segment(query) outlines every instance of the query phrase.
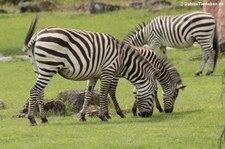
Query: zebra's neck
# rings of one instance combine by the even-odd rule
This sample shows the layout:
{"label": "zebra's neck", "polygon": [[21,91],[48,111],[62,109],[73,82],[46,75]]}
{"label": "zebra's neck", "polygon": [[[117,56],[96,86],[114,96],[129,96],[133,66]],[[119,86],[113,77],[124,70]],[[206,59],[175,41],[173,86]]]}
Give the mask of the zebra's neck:
{"label": "zebra's neck", "polygon": [[158,79],[159,82],[163,89],[164,90],[168,90],[166,89],[171,88],[171,86],[175,86],[178,82],[181,82],[181,79],[179,73],[177,71],[169,61],[165,58],[161,59],[161,60],[157,58],[156,54],[150,49],[147,47],[136,47],[135,49],[141,53],[144,57],[151,65],[153,69],[152,68],[152,73],[156,71],[156,70],[160,70],[160,75]]}
{"label": "zebra's neck", "polygon": [[133,47],[125,43],[124,42],[121,46],[121,60],[123,64],[122,65],[120,73],[119,71],[119,76],[123,76],[133,83],[134,85],[142,83],[147,81],[148,77],[148,76],[145,75],[149,73],[145,73],[150,69],[150,66],[147,60],[138,53],[140,52],[138,52],[132,48]]}
{"label": "zebra's neck", "polygon": [[164,90],[168,90],[168,88],[176,87],[176,85],[182,82],[182,81],[178,72],[177,71],[169,61],[165,58],[165,59],[160,60],[162,65],[161,74],[159,78],[158,79],[158,80],[161,85],[163,89]]}

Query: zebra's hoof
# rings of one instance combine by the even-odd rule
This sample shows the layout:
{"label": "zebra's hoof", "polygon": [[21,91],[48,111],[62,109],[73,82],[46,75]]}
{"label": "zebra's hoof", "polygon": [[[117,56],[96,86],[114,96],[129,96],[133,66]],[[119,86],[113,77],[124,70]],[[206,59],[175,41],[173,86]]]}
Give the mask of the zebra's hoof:
{"label": "zebra's hoof", "polygon": [[34,118],[35,117],[28,116],[28,118],[30,122],[30,126],[36,126],[37,124]]}
{"label": "zebra's hoof", "polygon": [[85,122],[86,120],[86,118],[80,118],[81,123],[82,122]]}
{"label": "zebra's hoof", "polygon": [[121,118],[125,118],[125,115],[121,112],[123,111],[118,111],[117,113]]}
{"label": "zebra's hoof", "polygon": [[37,124],[35,120],[31,121],[30,122],[30,126],[37,126]]}
{"label": "zebra's hoof", "polygon": [[86,121],[85,114],[86,113],[80,113],[80,121],[85,122]]}
{"label": "zebra's hoof", "polygon": [[213,72],[212,71],[208,71],[206,74],[206,76],[210,76]]}
{"label": "zebra's hoof", "polygon": [[132,109],[133,116],[137,116],[137,109],[132,108],[134,109]]}
{"label": "zebra's hoof", "polygon": [[108,114],[106,114],[106,117],[107,119],[111,119],[111,116]]}
{"label": "zebra's hoof", "polygon": [[163,109],[162,108],[158,108],[159,112],[162,113],[163,111]]}
{"label": "zebra's hoof", "polygon": [[137,116],[137,112],[134,112],[133,110],[132,114],[133,112],[133,116]]}
{"label": "zebra's hoof", "polygon": [[37,123],[35,121],[34,123],[30,123],[30,126],[37,126]]}
{"label": "zebra's hoof", "polygon": [[195,77],[196,77],[200,76],[201,72],[197,72],[196,74],[195,72]]}
{"label": "zebra's hoof", "polygon": [[107,121],[109,120],[105,117],[107,116],[101,115],[99,115],[99,117],[101,120],[106,122]]}
{"label": "zebra's hoof", "polygon": [[125,115],[122,113],[118,113],[118,114],[121,118],[125,118]]}
{"label": "zebra's hoof", "polygon": [[44,124],[48,123],[48,119],[47,118],[43,118],[41,119],[43,124]]}

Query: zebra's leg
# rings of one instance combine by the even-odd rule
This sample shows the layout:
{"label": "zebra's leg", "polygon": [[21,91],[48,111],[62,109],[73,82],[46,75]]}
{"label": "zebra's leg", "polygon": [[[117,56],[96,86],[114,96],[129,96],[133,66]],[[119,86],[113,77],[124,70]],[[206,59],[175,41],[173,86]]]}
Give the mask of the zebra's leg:
{"label": "zebra's leg", "polygon": [[80,112],[80,117],[81,115],[80,121],[86,121],[85,114],[86,116],[86,111],[88,107],[91,102],[93,94],[93,91],[95,86],[97,82],[97,79],[91,79],[87,81],[87,87],[85,91],[85,97],[83,106]]}
{"label": "zebra's leg", "polygon": [[28,109],[28,118],[30,122],[30,125],[33,126],[37,125],[37,124],[34,117],[35,110],[36,106],[35,107],[36,102],[40,96],[41,93],[43,89],[38,86],[36,82],[31,89],[30,92],[29,104]]}
{"label": "zebra's leg", "polygon": [[108,73],[112,70],[107,70],[105,74],[104,71],[101,76],[101,84],[100,99],[100,107],[99,118],[103,121],[107,121],[106,115],[108,111],[108,106],[107,97],[110,85],[111,85],[111,82],[114,78],[112,74],[110,74]]}
{"label": "zebra's leg", "polygon": [[42,123],[47,123],[48,121],[46,117],[46,114],[44,110],[44,105],[43,100],[44,96],[44,92],[43,90],[38,100],[38,105],[39,109],[40,117],[42,121]]}
{"label": "zebra's leg", "polygon": [[135,100],[133,105],[132,110],[134,116],[137,116],[137,99],[136,94],[137,96],[136,89],[137,88],[134,88],[133,93],[135,97]]}
{"label": "zebra's leg", "polygon": [[208,70],[206,74],[207,76],[212,74],[215,68],[215,62],[216,64],[215,59],[215,55],[216,57],[215,52],[211,47],[211,50],[209,52],[209,56],[210,62]]}
{"label": "zebra's leg", "polygon": [[156,91],[155,98],[156,108],[160,111],[158,112],[163,112],[163,110],[158,99],[157,93]]}
{"label": "zebra's leg", "polygon": [[208,56],[206,52],[204,51],[202,51],[202,62],[198,70],[195,74],[195,76],[199,76],[202,72],[208,59]]}
{"label": "zebra's leg", "polygon": [[[30,90],[29,104],[28,111],[28,118],[30,122],[31,127],[32,126],[37,125],[37,124],[34,117],[35,108],[35,104],[38,99],[41,100],[43,100],[39,98],[43,96],[43,91],[45,87],[48,83],[52,77],[54,75],[38,75],[37,80],[36,82]],[[48,121],[46,117],[45,113],[40,110],[41,114],[40,112],[40,117],[43,123],[46,123]],[[43,102],[42,101],[40,102],[39,100],[39,107],[42,107]]]}
{"label": "zebra's leg", "polygon": [[[110,96],[112,100],[117,113],[121,118],[124,118],[125,116],[122,112],[122,111],[117,101],[115,93],[116,93],[116,89],[119,79],[118,78],[114,78],[111,83],[111,85],[109,91]],[[106,117],[108,118],[107,114]]]}

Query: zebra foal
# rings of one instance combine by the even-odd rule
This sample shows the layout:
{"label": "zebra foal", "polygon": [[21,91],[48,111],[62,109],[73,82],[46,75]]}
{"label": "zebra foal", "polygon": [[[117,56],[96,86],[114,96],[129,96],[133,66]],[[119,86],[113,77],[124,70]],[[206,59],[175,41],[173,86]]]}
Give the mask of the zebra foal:
{"label": "zebra foal", "polygon": [[[181,78],[175,67],[167,60],[167,58],[158,59],[158,58],[154,52],[149,47],[149,46],[140,47],[132,46],[135,50],[139,52],[151,65],[151,68],[149,72],[150,74],[154,74],[156,70],[159,70],[160,75],[157,79],[162,88],[163,92],[162,94],[162,98],[164,105],[164,110],[166,113],[170,113],[173,111],[175,102],[178,95],[180,89],[184,89],[186,87],[182,82]],[[115,107],[117,114],[121,116],[122,111],[118,103],[115,95],[116,89],[116,87],[118,83],[118,78],[114,78],[113,82],[111,83],[110,90],[110,95]],[[163,111],[157,97],[157,93],[156,91],[155,101],[157,109],[161,112]],[[137,101],[135,100],[132,110],[134,115],[136,115],[137,111]],[[134,87],[134,94],[136,94],[136,90]]]}
{"label": "zebra foal", "polygon": [[217,60],[218,50],[218,42],[216,25],[214,17],[210,14],[205,12],[192,12],[190,13],[184,14],[176,16],[159,16],[147,23],[143,23],[138,26],[125,37],[124,41],[133,45],[138,46],[143,46],[144,44],[148,44],[152,50],[160,50],[160,56],[166,56],[166,47],[179,48],[186,48],[192,46],[195,41],[201,46],[202,52],[202,61],[200,67],[194,75],[199,76],[202,72],[209,57],[210,60],[209,67],[206,75],[212,74],[215,68]]}
{"label": "zebra foal", "polygon": [[[85,102],[91,101],[92,92],[98,79],[101,81],[100,98],[100,107],[99,118],[103,121],[107,121],[106,114],[107,116],[108,108],[106,97],[109,91],[110,85],[114,77],[124,77],[133,84],[134,84],[137,90],[137,104],[139,111],[139,115],[142,117],[147,117],[151,116],[154,108],[153,99],[157,90],[156,78],[159,73],[151,74],[149,72],[151,66],[147,60],[143,58],[140,54],[127,44],[120,42],[111,36],[103,33],[91,32],[54,27],[48,27],[41,30],[34,35],[33,34],[38,19],[37,16],[31,24],[24,43],[23,51],[27,51],[37,77],[36,81],[30,90],[28,110],[28,118],[31,125],[37,125],[34,116],[35,101],[39,100],[40,117],[43,123],[49,122],[48,121],[43,110],[42,100],[44,93],[44,89],[55,74],[59,74],[66,79],[78,81],[89,80],[88,83],[85,96]],[[86,107],[85,103],[81,111],[81,120],[85,120]]]}
{"label": "zebra foal", "polygon": [[[157,79],[162,88],[162,98],[164,105],[164,110],[166,113],[170,113],[173,111],[175,102],[178,95],[180,89],[184,89],[186,86],[187,85],[183,85],[181,78],[175,67],[170,63],[166,57],[162,57],[164,58],[159,59],[160,65],[161,63],[160,73],[159,77]],[[136,47],[135,49],[147,59],[150,63],[154,63],[155,61],[151,59],[152,55],[155,55],[154,51],[153,51],[148,47]],[[157,94],[156,93],[155,99],[156,105],[159,111],[162,112],[161,109],[161,107],[158,100]],[[135,100],[132,110],[134,115],[136,114],[137,108],[136,102]]]}

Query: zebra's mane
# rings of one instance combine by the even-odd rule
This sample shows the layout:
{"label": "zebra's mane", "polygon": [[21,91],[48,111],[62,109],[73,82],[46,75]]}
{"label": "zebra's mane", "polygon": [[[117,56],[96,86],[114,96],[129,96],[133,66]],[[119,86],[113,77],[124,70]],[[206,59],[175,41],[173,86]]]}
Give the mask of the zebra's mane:
{"label": "zebra's mane", "polygon": [[161,58],[160,61],[162,65],[163,66],[164,66],[166,70],[170,75],[171,76],[173,77],[172,81],[174,82],[172,83],[181,84],[182,82],[180,75],[174,66],[171,61],[170,61],[165,57],[163,58]]}
{"label": "zebra's mane", "polygon": [[137,32],[141,30],[145,27],[146,27],[148,23],[142,22],[142,23],[137,25],[134,29],[130,31],[124,39],[126,42],[126,39],[129,39],[133,37],[137,34]]}

